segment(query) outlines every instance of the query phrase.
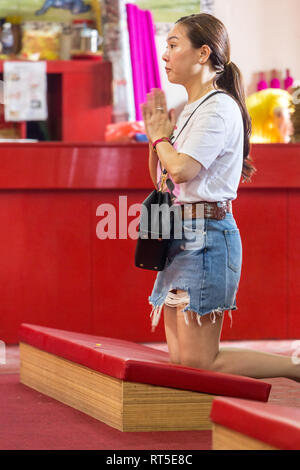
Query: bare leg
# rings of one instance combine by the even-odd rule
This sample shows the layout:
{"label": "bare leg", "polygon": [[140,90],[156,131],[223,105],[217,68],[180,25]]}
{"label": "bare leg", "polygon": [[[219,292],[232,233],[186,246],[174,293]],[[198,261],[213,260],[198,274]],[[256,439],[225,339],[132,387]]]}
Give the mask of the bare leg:
{"label": "bare leg", "polygon": [[201,318],[202,327],[198,324],[196,314],[187,311],[186,318],[182,312],[182,307],[177,307],[177,328],[180,354],[181,364],[184,365],[196,368],[205,369],[210,369],[214,363],[219,352],[219,343],[223,320],[223,317],[216,317],[214,325],[209,315]]}
{"label": "bare leg", "polygon": [[241,375],[256,378],[286,377],[296,380],[300,380],[300,365],[293,364],[291,357],[243,349],[233,348],[220,348],[219,345],[223,321],[223,318],[217,315],[215,317],[215,323],[213,323],[209,314],[201,317],[202,326],[198,325],[196,314],[188,313],[188,326],[185,321],[181,306],[177,308],[177,332],[179,344],[180,357],[182,365],[203,369],[213,370],[219,372]]}
{"label": "bare leg", "polygon": [[300,380],[300,366],[293,364],[291,357],[251,350],[232,348],[221,348],[219,353],[212,366],[214,370],[222,372],[235,374],[258,378],[284,377],[296,380]]}
{"label": "bare leg", "polygon": [[164,319],[165,333],[169,351],[170,361],[173,363],[181,364],[180,363],[179,345],[177,335],[177,328],[176,307],[171,307],[164,304]]}

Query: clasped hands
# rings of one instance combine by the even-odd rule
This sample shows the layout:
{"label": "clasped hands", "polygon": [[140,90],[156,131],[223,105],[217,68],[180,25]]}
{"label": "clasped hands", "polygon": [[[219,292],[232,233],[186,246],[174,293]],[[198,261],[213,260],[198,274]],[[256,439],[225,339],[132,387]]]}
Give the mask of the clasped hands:
{"label": "clasped hands", "polygon": [[165,95],[163,91],[159,89],[152,89],[150,93],[147,93],[147,101],[141,105],[141,109],[145,127],[146,134],[150,143],[152,143],[163,137],[170,137],[172,134],[175,127],[176,120],[175,115],[175,110],[173,109],[168,112],[167,108]]}

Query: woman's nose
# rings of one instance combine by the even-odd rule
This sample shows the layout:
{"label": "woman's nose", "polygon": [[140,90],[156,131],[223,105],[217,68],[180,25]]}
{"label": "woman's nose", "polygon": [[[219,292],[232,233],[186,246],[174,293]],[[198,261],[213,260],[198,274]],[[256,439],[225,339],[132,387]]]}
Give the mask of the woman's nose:
{"label": "woman's nose", "polygon": [[162,60],[166,61],[167,62],[169,60],[168,55],[168,51],[166,50],[162,56]]}

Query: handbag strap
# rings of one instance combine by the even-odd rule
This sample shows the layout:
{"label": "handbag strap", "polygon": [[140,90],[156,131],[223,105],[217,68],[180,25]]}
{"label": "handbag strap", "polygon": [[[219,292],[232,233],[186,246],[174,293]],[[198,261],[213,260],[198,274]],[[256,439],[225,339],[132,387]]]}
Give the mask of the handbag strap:
{"label": "handbag strap", "polygon": [[[227,94],[226,92],[220,91],[215,91],[215,92],[206,97],[195,109],[191,114],[183,126],[180,131],[177,135],[174,141],[172,141],[173,138],[174,138],[173,134],[170,138],[170,139],[172,142],[172,146],[173,145],[183,131],[194,114],[201,105],[210,98],[215,95],[221,93]],[[159,159],[159,161],[162,174],[161,175],[162,178],[162,175],[166,175],[168,173],[166,169],[162,169],[161,163]]]}

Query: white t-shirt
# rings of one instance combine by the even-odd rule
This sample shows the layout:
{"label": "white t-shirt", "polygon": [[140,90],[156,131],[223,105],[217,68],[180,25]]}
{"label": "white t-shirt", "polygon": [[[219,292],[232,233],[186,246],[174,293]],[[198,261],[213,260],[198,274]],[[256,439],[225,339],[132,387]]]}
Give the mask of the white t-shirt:
{"label": "white t-shirt", "polygon": [[[239,107],[235,100],[227,94],[219,93],[204,102],[194,114],[174,144],[174,148],[180,153],[186,154],[200,162],[202,167],[197,176],[185,183],[176,184],[173,192],[176,197],[175,204],[180,204],[201,201],[222,201],[236,199],[242,170],[243,162],[244,129],[242,115]],[[179,117],[176,124],[177,128],[174,132],[174,138],[178,135],[191,113],[206,97],[216,90],[212,90],[198,100],[190,104],[186,104]],[[158,163],[158,178],[160,175],[160,168]]]}

